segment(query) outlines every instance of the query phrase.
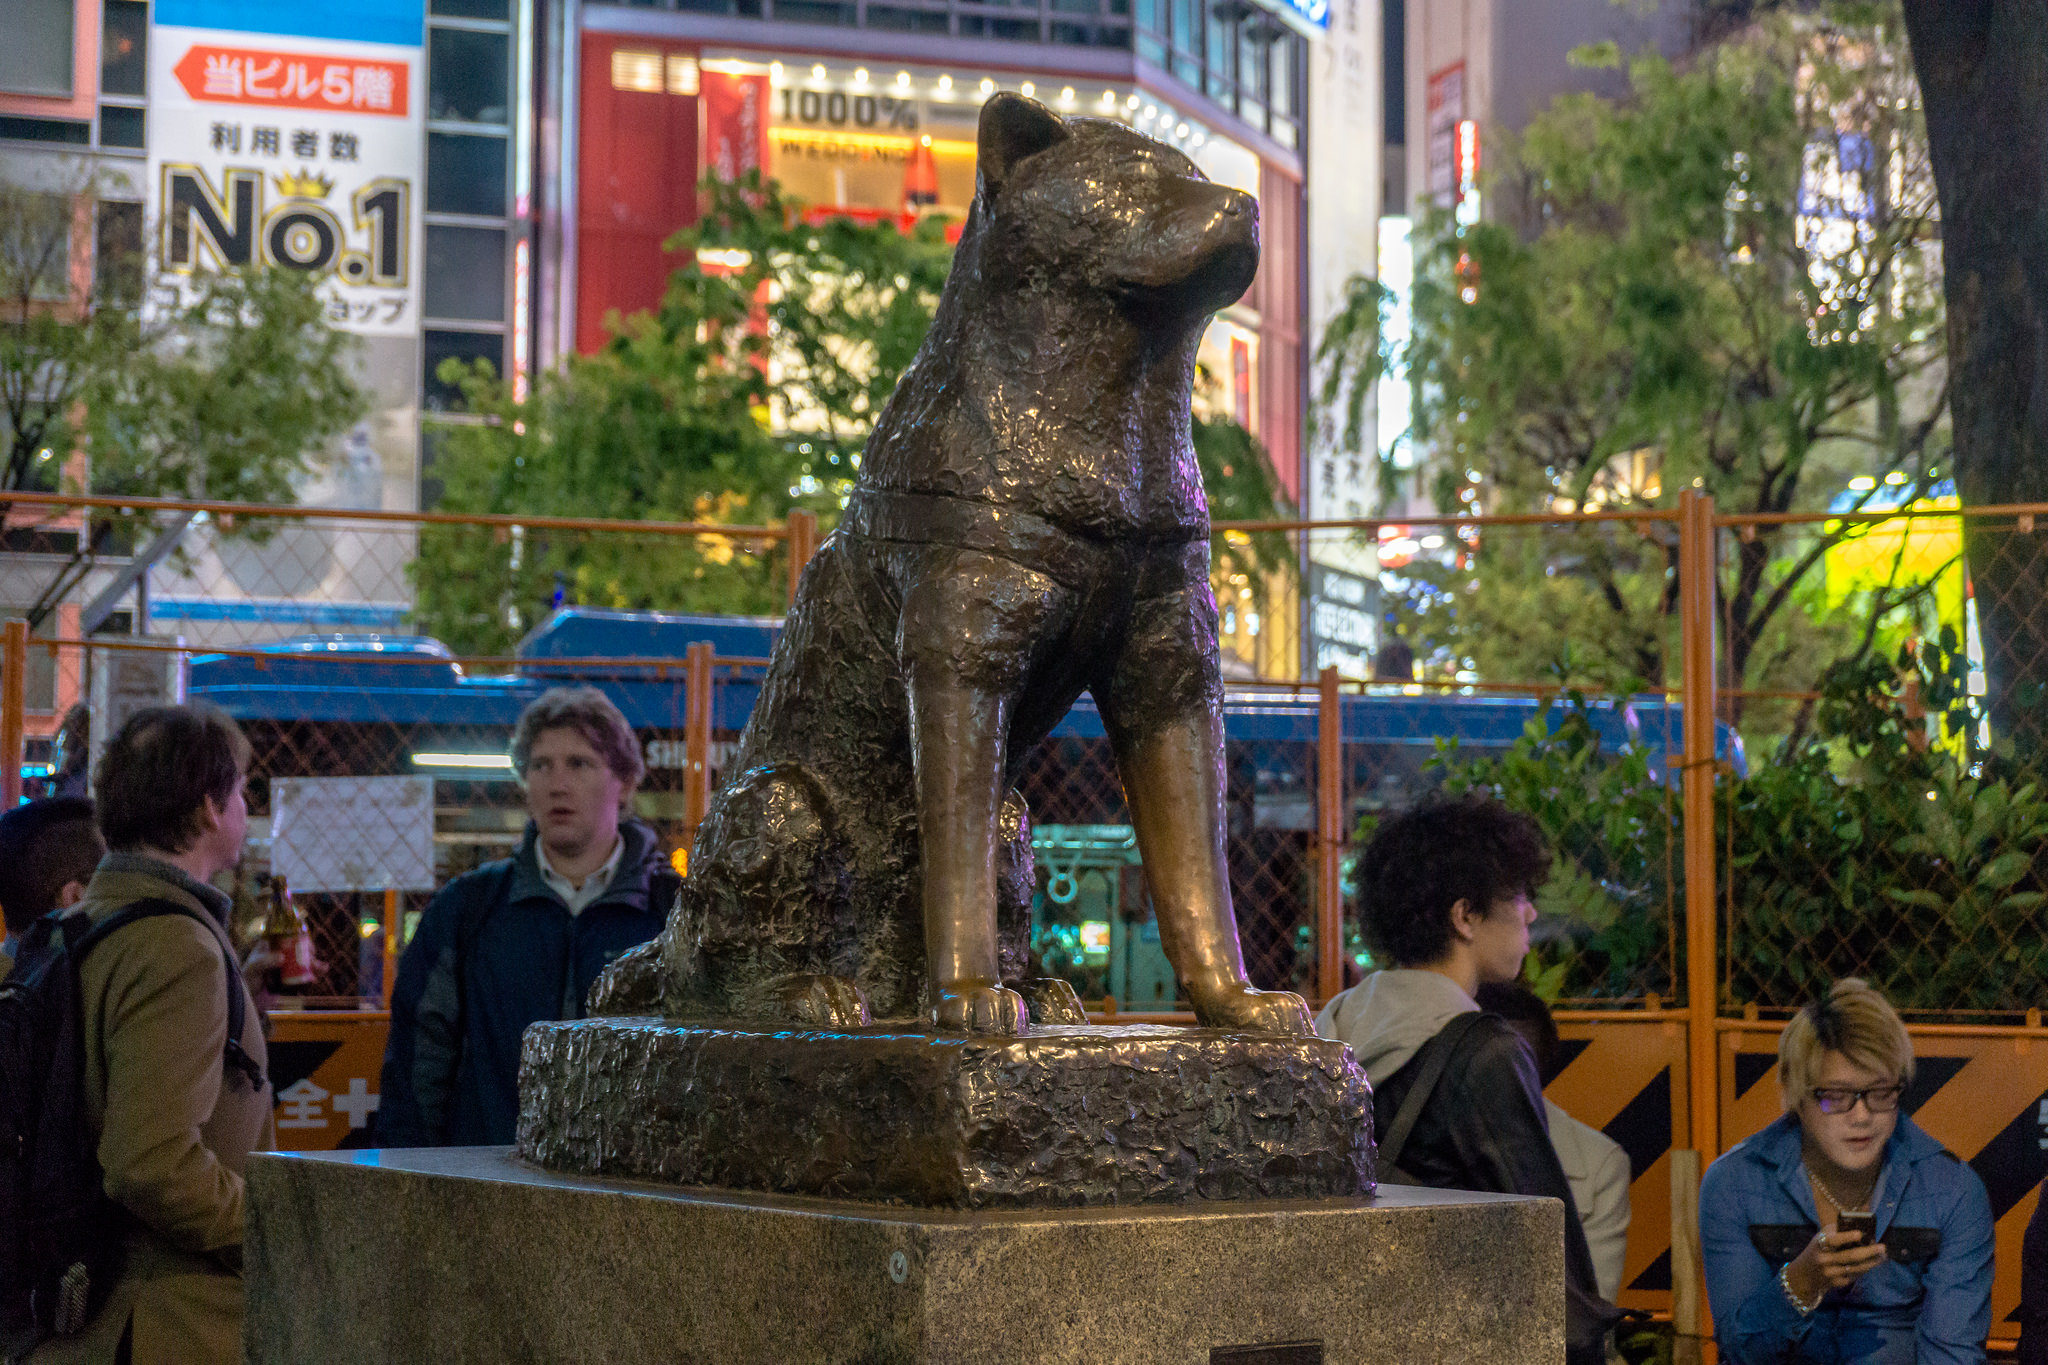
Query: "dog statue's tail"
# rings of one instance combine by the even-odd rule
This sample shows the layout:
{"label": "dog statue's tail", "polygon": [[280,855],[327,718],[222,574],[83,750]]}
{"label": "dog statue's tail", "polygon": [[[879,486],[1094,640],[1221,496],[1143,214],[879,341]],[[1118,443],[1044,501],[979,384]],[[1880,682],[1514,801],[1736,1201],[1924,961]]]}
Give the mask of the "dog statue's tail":
{"label": "dog statue's tail", "polygon": [[612,961],[594,981],[586,1003],[586,1013],[591,1016],[633,1016],[665,1013],[665,980],[663,970],[664,957],[672,951],[670,943],[687,897],[687,884],[668,908],[664,928],[655,938],[639,945]]}
{"label": "dog statue's tail", "polygon": [[657,937],[623,954],[606,967],[593,984],[587,1002],[586,1013],[591,1016],[630,1016],[662,1013],[663,980],[661,972],[662,937]]}

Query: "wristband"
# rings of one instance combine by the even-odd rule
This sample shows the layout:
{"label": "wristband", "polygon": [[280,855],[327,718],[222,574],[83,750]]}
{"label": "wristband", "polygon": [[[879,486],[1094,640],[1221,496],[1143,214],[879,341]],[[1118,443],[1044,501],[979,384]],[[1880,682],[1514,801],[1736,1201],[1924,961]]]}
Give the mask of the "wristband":
{"label": "wristband", "polygon": [[1794,1290],[1789,1281],[1789,1262],[1780,1268],[1777,1278],[1781,1289],[1788,1301],[1802,1317],[1809,1316],[1816,1310],[1825,1294],[1825,1290],[1810,1303],[1803,1301]]}

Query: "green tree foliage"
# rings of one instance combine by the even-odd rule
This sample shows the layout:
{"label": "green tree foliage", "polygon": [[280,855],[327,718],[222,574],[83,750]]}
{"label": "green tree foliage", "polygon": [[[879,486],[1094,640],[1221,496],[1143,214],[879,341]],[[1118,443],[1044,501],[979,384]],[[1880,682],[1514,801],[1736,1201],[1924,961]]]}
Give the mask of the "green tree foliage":
{"label": "green tree foliage", "polygon": [[[1246,428],[1226,416],[1197,417],[1190,432],[1213,521],[1269,521],[1292,518],[1294,511],[1262,445]],[[1262,609],[1271,609],[1274,591],[1297,582],[1300,568],[1289,538],[1284,532],[1235,533],[1212,541],[1212,553],[1220,567],[1247,569],[1259,575],[1256,591]]]}
{"label": "green tree foliage", "polygon": [[94,492],[281,504],[294,501],[296,480],[309,470],[324,445],[363,414],[368,400],[351,374],[355,341],[328,325],[326,301],[313,278],[294,269],[200,275],[189,283],[181,299],[164,301],[123,363],[98,372],[85,390],[85,422]]}
{"label": "green tree foliage", "polygon": [[[774,183],[708,184],[705,218],[668,244],[682,258],[656,311],[613,320],[613,337],[601,351],[538,376],[523,402],[487,367],[447,367],[477,421],[439,431],[432,476],[443,481],[442,510],[749,524],[770,524],[803,506],[832,521],[855,476],[866,435],[927,330],[952,258],[938,223],[927,221],[906,237],[889,224],[863,225],[841,217],[810,225]],[[691,544],[559,533],[508,535],[444,526],[424,534],[416,571],[418,623],[463,653],[503,653],[555,598],[618,608],[780,613],[785,568],[779,556],[716,535]]]}
{"label": "green tree foliage", "polygon": [[[2038,784],[2012,775],[2010,740],[1986,745],[1983,701],[1971,694],[1961,644],[1950,631],[1937,641],[1836,665],[1824,679],[1813,740],[1788,758],[1720,779],[1714,804],[1721,884],[1713,900],[1728,907],[1723,1007],[1795,1008],[1842,976],[1865,976],[1902,1008],[1935,1013],[2016,1012],[2048,1004],[2048,945],[2039,923],[2048,899],[2048,798]],[[1556,849],[1553,871],[1538,896],[1539,932],[1526,970],[1533,985],[1549,999],[1671,997],[1682,977],[1684,884],[1679,802],[1642,745],[1601,753],[1585,698],[1568,692],[1501,755],[1470,756],[1444,741],[1432,765],[1448,793],[1483,792],[1536,819]]]}
{"label": "green tree foliage", "polygon": [[1571,690],[1557,708],[1544,708],[1505,754],[1467,758],[1453,740],[1441,740],[1432,763],[1449,795],[1487,794],[1535,818],[1553,846],[1551,876],[1536,896],[1539,930],[1524,972],[1545,998],[1626,998],[1654,992],[1670,997],[1673,965],[1667,942],[1683,884],[1678,807],[1644,745],[1631,745],[1618,755],[1601,752],[1586,696]]}
{"label": "green tree foliage", "polygon": [[[320,280],[295,270],[243,271],[155,281],[149,308],[142,307],[149,262],[141,255],[113,256],[117,236],[99,233],[91,289],[82,286],[74,247],[99,211],[95,177],[81,170],[61,194],[0,181],[0,501],[9,490],[55,491],[69,455],[81,446],[89,456],[89,492],[286,504],[325,445],[361,415],[368,403],[353,374],[354,339],[328,325]],[[74,551],[45,584],[27,615],[39,623],[109,549],[132,547],[146,559],[174,547],[191,516],[146,525],[142,517],[97,513]],[[261,539],[265,524],[246,523],[215,532]]]}
{"label": "green tree foliage", "polygon": [[[523,402],[486,366],[447,365],[444,376],[460,384],[470,421],[438,430],[431,476],[444,484],[439,510],[764,525],[805,507],[829,529],[852,485],[867,435],[926,334],[952,260],[940,223],[928,219],[907,236],[888,223],[864,225],[843,217],[812,224],[776,184],[752,179],[739,185],[708,181],[706,217],[668,243],[681,260],[656,311],[612,320],[613,336],[602,350],[537,377]],[[532,530],[513,535],[447,525],[425,530],[415,571],[418,625],[464,654],[502,654],[557,600],[618,608],[778,614],[785,608],[786,560],[720,534],[685,542]],[[1214,416],[1194,423],[1193,438],[1217,519],[1269,519],[1290,514],[1264,452],[1239,424]],[[1285,535],[1260,535],[1235,550],[1263,571],[1293,572]]]}
{"label": "green tree foliage", "polygon": [[71,272],[77,221],[94,207],[89,179],[72,194],[56,194],[0,183],[0,408],[4,408],[5,460],[0,489],[54,488],[57,469],[80,440],[90,452],[93,492],[285,503],[323,444],[362,414],[366,401],[350,374],[353,340],[328,326],[317,281],[298,271],[275,270],[199,275],[180,290],[164,287],[146,314],[125,278],[141,281],[142,262],[99,262],[96,290],[79,290]]}
{"label": "green tree foliage", "polygon": [[[1381,362],[1404,362],[1415,388],[1413,434],[1427,488],[1444,508],[1518,513],[1589,507],[1670,507],[1686,486],[1711,490],[1722,513],[1769,513],[1823,508],[1852,475],[1899,476],[1905,497],[1932,486],[1946,457],[1944,350],[1932,183],[1910,67],[1894,18],[1882,7],[1761,19],[1680,68],[1653,56],[1632,63],[1627,100],[1563,96],[1495,159],[1494,220],[1462,225],[1440,213],[1420,228],[1410,346],[1397,358],[1369,346],[1384,299],[1363,284],[1319,350],[1333,425],[1357,441],[1348,406]],[[1496,679],[1533,678],[1567,660],[1582,678],[1612,687],[1630,675],[1661,682],[1675,674],[1676,535],[1612,523],[1571,534],[1494,531],[1468,540],[1456,565],[1418,570],[1412,606],[1421,614],[1418,645]],[[1821,534],[1768,528],[1724,545],[1719,598],[1725,685],[1808,687],[1828,658],[1856,649],[1871,619],[1899,620],[1901,593],[1865,594],[1854,613],[1821,611],[1818,572],[1829,547],[1858,530],[1834,525]]]}

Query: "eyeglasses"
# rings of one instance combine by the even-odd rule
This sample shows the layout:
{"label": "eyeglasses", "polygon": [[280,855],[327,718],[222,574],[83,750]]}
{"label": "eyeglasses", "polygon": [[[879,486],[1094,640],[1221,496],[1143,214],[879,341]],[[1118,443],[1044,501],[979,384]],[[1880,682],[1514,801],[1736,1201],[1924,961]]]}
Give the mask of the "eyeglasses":
{"label": "eyeglasses", "polygon": [[1871,1113],[1889,1113],[1897,1110],[1904,1090],[1903,1085],[1895,1084],[1864,1089],[1815,1088],[1810,1093],[1822,1113],[1832,1115],[1849,1113],[1859,1101],[1863,1102]]}

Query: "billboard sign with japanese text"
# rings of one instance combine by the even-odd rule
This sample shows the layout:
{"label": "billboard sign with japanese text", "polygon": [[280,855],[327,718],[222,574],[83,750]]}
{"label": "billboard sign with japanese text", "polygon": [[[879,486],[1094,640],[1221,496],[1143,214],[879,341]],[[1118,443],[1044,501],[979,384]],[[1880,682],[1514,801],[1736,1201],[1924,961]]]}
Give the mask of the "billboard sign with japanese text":
{"label": "billboard sign with japanese text", "polygon": [[1451,208],[1457,201],[1459,188],[1458,127],[1466,119],[1465,64],[1458,62],[1430,74],[1426,86],[1427,191],[1433,203]]}
{"label": "billboard sign with japanese text", "polygon": [[150,45],[149,208],[160,266],[171,277],[233,267],[296,268],[321,277],[334,325],[364,335],[417,335],[419,323],[420,202],[424,107],[421,0],[373,0],[361,7],[259,6],[240,0],[158,0]]}

